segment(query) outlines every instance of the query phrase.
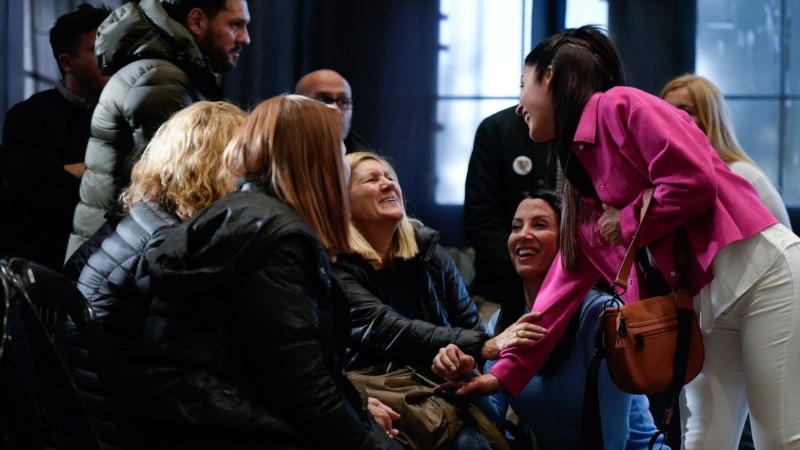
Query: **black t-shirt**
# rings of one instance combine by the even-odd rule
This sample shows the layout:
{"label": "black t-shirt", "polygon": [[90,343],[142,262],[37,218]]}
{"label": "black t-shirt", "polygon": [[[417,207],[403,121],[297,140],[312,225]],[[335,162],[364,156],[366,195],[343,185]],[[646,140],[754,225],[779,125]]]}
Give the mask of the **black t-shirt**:
{"label": "black t-shirt", "polygon": [[56,270],[61,269],[72,224],[74,209],[79,200],[80,179],[71,175],[64,169],[64,165],[83,161],[90,133],[91,109],[81,109],[69,102],[54,88],[36,94],[11,108],[6,115],[2,146],[0,150],[0,176],[6,184],[0,202],[0,255],[12,255],[28,258]]}

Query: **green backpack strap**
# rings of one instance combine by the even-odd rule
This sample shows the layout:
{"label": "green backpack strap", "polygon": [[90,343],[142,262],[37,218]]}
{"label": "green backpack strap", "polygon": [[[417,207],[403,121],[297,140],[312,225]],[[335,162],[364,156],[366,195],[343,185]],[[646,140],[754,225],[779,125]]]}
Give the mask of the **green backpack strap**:
{"label": "green backpack strap", "polygon": [[476,406],[466,400],[466,409],[469,413],[477,429],[481,431],[492,443],[495,450],[512,450],[510,445],[501,430]]}

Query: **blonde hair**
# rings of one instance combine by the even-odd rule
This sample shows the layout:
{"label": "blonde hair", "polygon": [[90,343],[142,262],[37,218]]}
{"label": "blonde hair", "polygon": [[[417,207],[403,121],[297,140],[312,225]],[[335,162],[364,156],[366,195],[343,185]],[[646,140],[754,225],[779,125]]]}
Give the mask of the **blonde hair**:
{"label": "blonde hair", "polygon": [[349,207],[342,160],[341,121],[337,113],[319,101],[297,95],[283,95],[268,99],[257,105],[225,150],[223,158],[226,166],[233,175],[249,181],[257,181],[266,184],[277,198],[290,206],[309,224],[331,256],[350,251],[347,234],[348,230]]}
{"label": "blonde hair", "polygon": [[735,134],[729,110],[721,93],[708,79],[697,75],[686,74],[669,81],[662,90],[660,95],[662,99],[671,91],[686,87],[694,101],[698,125],[705,134],[723,161],[729,164],[738,161],[744,161],[755,164],[741,147]]}
{"label": "blonde hair", "polygon": [[199,101],[177,112],[158,129],[131,172],[131,184],[119,195],[123,210],[127,212],[135,202],[146,200],[156,201],[184,221],[212,202],[233,190],[233,179],[225,170],[222,163],[222,153],[229,140],[244,121],[245,113],[234,105],[224,102]]}
{"label": "blonde hair", "polygon": [[[389,254],[390,258],[410,259],[417,255],[419,251],[415,236],[413,227],[404,210],[404,215],[394,233],[391,244]],[[353,251],[375,266],[380,266],[383,260],[378,253],[362,234],[351,219],[349,229],[350,243]],[[374,160],[381,164],[388,169],[395,181],[399,183],[395,169],[386,159],[370,152],[355,152],[345,155],[352,173],[363,161]],[[351,177],[350,183],[354,182]]]}

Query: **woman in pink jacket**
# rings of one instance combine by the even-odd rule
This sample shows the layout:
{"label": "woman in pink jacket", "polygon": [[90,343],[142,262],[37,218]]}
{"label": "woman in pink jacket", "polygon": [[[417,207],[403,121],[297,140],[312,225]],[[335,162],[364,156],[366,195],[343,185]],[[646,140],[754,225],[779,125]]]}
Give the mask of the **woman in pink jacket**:
{"label": "woman in pink jacket", "polygon": [[[638,222],[643,190],[654,186],[653,200],[639,238],[640,247],[646,247],[654,267],[673,288],[678,279],[674,250],[676,231],[683,228],[693,255],[688,273],[703,332],[706,356],[702,373],[684,388],[680,401],[684,449],[735,449],[749,406],[756,448],[800,448],[800,239],[782,225],[764,208],[752,186],[731,172],[688,115],[656,97],[625,85],[622,64],[614,44],[596,27],[586,26],[558,33],[541,42],[526,58],[517,113],[525,119],[534,142],[555,138],[566,181],[560,253],[544,281],[536,302],[547,335],[529,346],[504,350],[491,372],[460,384],[459,394],[507,391],[514,397],[540,369],[561,336],[576,306],[600,277],[613,281]],[[469,369],[446,357],[436,359],[433,369],[450,380]],[[640,275],[632,274],[624,299],[627,303],[649,296]]]}

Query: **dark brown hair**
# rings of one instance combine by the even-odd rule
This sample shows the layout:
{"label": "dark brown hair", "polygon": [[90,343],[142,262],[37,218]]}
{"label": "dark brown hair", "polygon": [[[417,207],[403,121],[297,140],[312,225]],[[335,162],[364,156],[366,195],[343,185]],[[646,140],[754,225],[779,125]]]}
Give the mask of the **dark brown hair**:
{"label": "dark brown hair", "polygon": [[615,45],[598,26],[587,25],[576,29],[569,29],[551,36],[539,43],[525,58],[525,66],[534,67],[537,80],[541,81],[548,67],[552,67],[552,81],[554,117],[556,136],[556,146],[564,174],[564,200],[560,239],[564,268],[575,269],[578,241],[578,224],[587,217],[587,207],[580,197],[597,198],[586,168],[572,154],[571,146],[584,107],[594,93],[603,92],[613,87],[625,85],[624,69]]}

